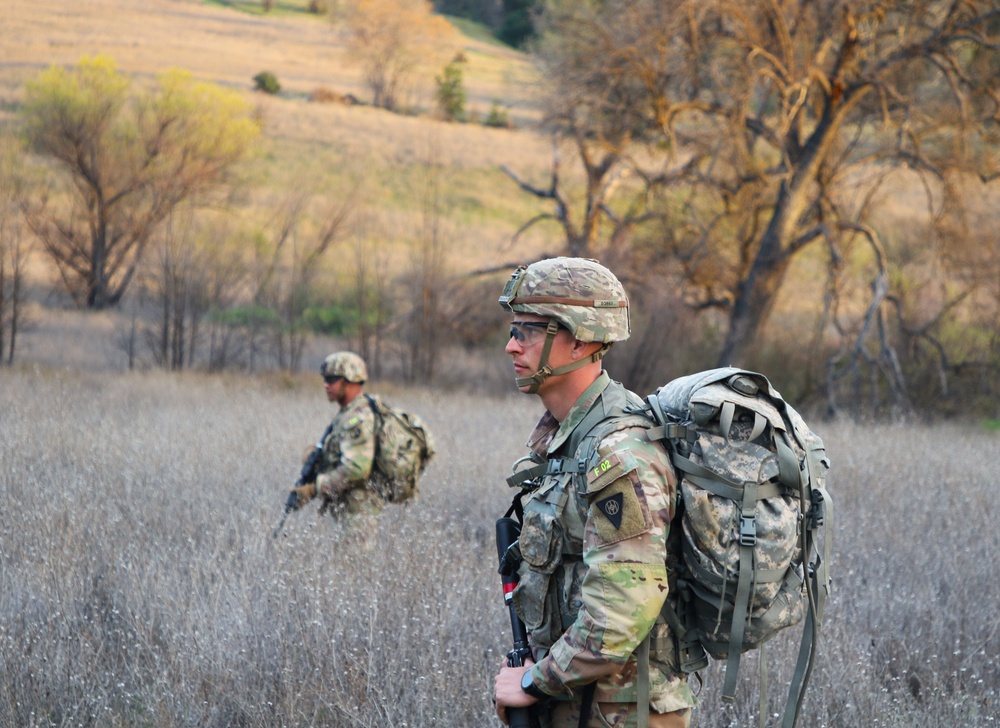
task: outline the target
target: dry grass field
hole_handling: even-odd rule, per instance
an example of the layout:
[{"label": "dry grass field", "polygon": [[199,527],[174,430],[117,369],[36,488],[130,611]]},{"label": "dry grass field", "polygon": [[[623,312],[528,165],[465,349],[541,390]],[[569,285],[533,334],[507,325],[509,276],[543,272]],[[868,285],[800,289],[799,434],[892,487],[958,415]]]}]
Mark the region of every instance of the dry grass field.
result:
[{"label": "dry grass field", "polygon": [[[537,402],[521,398],[479,398],[435,391],[383,390],[390,399],[423,414],[436,436],[440,454],[424,476],[420,498],[408,507],[390,507],[374,528],[351,531],[315,514],[315,506],[289,516],[280,539],[270,537],[302,452],[330,415],[316,382],[309,380],[139,373],[121,375],[4,369],[0,374],[0,711],[0,726],[284,726],[498,726],[491,714],[490,679],[510,640],[495,565],[493,523],[510,502],[502,479],[536,416]],[[852,728],[860,726],[994,726],[1000,713],[1000,583],[992,572],[1000,540],[994,521],[1000,506],[994,471],[1000,452],[997,434],[959,426],[816,424],[833,460],[835,585],[801,725]],[[719,667],[706,671],[696,727],[751,726],[756,703],[756,659],[746,658],[737,705],[721,705]],[[777,712],[797,639],[780,637],[768,646],[771,707]]]}]

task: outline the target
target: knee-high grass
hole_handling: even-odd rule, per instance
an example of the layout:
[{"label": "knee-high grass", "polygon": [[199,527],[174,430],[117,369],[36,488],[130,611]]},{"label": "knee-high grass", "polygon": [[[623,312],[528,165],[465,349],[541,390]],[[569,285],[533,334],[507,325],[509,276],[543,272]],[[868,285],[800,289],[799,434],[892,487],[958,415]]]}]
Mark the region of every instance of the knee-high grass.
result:
[{"label": "knee-high grass", "polygon": [[[271,536],[304,452],[333,414],[319,387],[259,378],[212,378],[161,374],[88,375],[7,371],[0,374],[0,726],[499,726],[492,714],[491,679],[511,640],[496,570],[493,524],[511,501],[504,479],[540,409],[535,398],[488,399],[454,393],[404,390],[385,393],[388,399],[422,414],[434,433],[439,453],[422,480],[420,499],[407,506],[389,506],[376,524],[348,527],[317,515],[315,503],[289,516],[279,539]],[[967,426],[869,426],[814,423],[833,460],[835,592],[830,600],[801,726],[995,726],[1000,678],[1000,588],[993,565],[1000,548],[995,464],[1000,460],[1000,435]],[[706,670],[695,726],[753,725],[757,698],[757,657],[746,656],[738,704],[726,707],[718,701],[721,667]],[[793,635],[767,645],[770,712],[779,713],[797,642]]]}]

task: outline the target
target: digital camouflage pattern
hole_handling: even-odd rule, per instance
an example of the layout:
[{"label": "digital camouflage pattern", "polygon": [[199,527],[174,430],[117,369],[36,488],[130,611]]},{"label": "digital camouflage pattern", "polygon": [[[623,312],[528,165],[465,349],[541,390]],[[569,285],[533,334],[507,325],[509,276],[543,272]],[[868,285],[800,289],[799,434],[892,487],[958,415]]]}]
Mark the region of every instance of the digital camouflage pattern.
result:
[{"label": "digital camouflage pattern", "polygon": [[392,406],[373,395],[364,394],[376,414],[375,423],[378,432],[372,474],[372,484],[384,500],[398,503],[407,501],[417,496],[418,480],[436,453],[433,438],[429,429],[420,416]]},{"label": "digital camouflage pattern", "polygon": [[[524,517],[519,543],[523,559],[513,605],[529,631],[529,639],[537,663],[532,669],[535,684],[558,701],[580,701],[583,687],[595,682],[595,703],[635,703],[637,666],[634,653],[649,632],[651,636],[650,663],[650,707],[659,714],[693,707],[697,702],[683,675],[677,671],[672,637],[659,612],[669,590],[667,567],[669,527],[676,506],[676,479],[664,449],[649,441],[643,427],[634,424],[604,436],[596,450],[598,456],[585,477],[567,473],[547,475],[524,502]],[[635,403],[638,399],[603,373],[583,394],[561,425],[548,412],[538,423],[527,445],[542,460],[574,454],[563,452],[571,435],[591,409],[609,407],[611,402]],[[566,710],[552,707],[553,715]]]},{"label": "digital camouflage pattern", "polygon": [[580,258],[557,257],[543,260],[517,268],[507,283],[499,300],[502,306],[513,312],[528,313],[556,319],[580,341],[608,343],[628,340],[630,333],[628,301],[624,288],[612,272],[595,260]]},{"label": "digital camouflage pattern", "polygon": [[[797,587],[801,582],[789,581],[784,578],[789,569],[795,570],[801,579],[801,547],[797,535],[800,512],[798,498],[785,494],[759,501],[754,511],[756,543],[753,549],[754,568],[776,576],[770,581],[759,579],[753,583],[753,604],[757,606],[750,614],[742,641],[747,648],[759,645],[773,635],[776,628],[798,624],[805,615],[805,601]],[[687,478],[681,478],[681,491],[686,510],[682,524],[685,558],[693,564],[692,571],[716,576],[719,585],[729,583],[729,592],[733,592],[739,576],[740,546],[738,528],[741,518],[741,507],[739,502],[715,495],[693,483]],[[729,444],[723,437],[704,433],[698,437],[703,455],[693,459],[736,482],[757,482],[762,475],[765,481],[777,475],[777,462],[768,450],[752,443],[742,442],[733,448],[738,427],[734,426]],[[727,622],[705,612],[702,616],[703,645],[716,660],[728,657],[730,632]],[[762,459],[765,467],[761,474]]]},{"label": "digital camouflage pattern", "polygon": [[335,352],[326,357],[320,368],[322,376],[333,376],[342,377],[350,382],[357,383],[367,382],[368,374],[365,362],[360,356],[352,352]]},{"label": "digital camouflage pattern", "polygon": [[375,450],[375,418],[371,408],[364,396],[358,396],[334,416],[332,430],[323,443],[323,453],[316,481],[318,494],[332,504],[335,513],[342,512],[353,514],[378,512],[383,504],[376,491],[367,485],[372,472]]}]

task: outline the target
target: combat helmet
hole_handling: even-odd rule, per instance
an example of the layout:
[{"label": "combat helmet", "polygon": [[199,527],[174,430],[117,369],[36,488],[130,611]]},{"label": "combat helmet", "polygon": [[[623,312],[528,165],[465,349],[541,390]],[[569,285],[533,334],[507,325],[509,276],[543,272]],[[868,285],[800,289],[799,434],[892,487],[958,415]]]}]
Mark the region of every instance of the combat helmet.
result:
[{"label": "combat helmet", "polygon": [[[558,257],[542,260],[516,269],[504,287],[499,303],[508,311],[533,314],[550,318],[546,339],[538,371],[529,377],[516,379],[518,387],[531,385],[530,392],[536,392],[539,385],[549,376],[562,374],[601,359],[615,342],[627,340],[630,334],[628,300],[623,286],[614,274],[596,260],[584,258]],[[554,370],[548,366],[548,355],[559,325],[569,330],[578,341],[602,343],[601,348],[588,358]]]},{"label": "combat helmet", "polygon": [[356,383],[363,383],[367,381],[368,375],[365,362],[360,356],[352,352],[345,351],[331,354],[325,358],[320,368],[321,376],[332,376],[341,377],[349,382]]}]

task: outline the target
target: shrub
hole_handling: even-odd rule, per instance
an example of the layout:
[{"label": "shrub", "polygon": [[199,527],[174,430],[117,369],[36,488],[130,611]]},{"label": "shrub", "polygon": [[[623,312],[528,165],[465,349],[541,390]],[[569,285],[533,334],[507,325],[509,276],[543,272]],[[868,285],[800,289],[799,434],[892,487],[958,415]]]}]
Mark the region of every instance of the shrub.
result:
[{"label": "shrub", "polygon": [[502,108],[498,102],[494,101],[489,113],[483,123],[484,126],[498,128],[504,128],[509,129],[513,127],[506,109]]},{"label": "shrub", "polygon": [[464,121],[466,117],[465,113],[466,93],[463,82],[462,72],[458,60],[454,60],[444,67],[442,76],[436,76],[437,90],[437,101],[440,111],[447,120],[454,121]]},{"label": "shrub", "polygon": [[254,76],[253,80],[255,84],[255,89],[270,94],[277,94],[280,90],[280,84],[274,74],[269,71],[262,71]]}]

